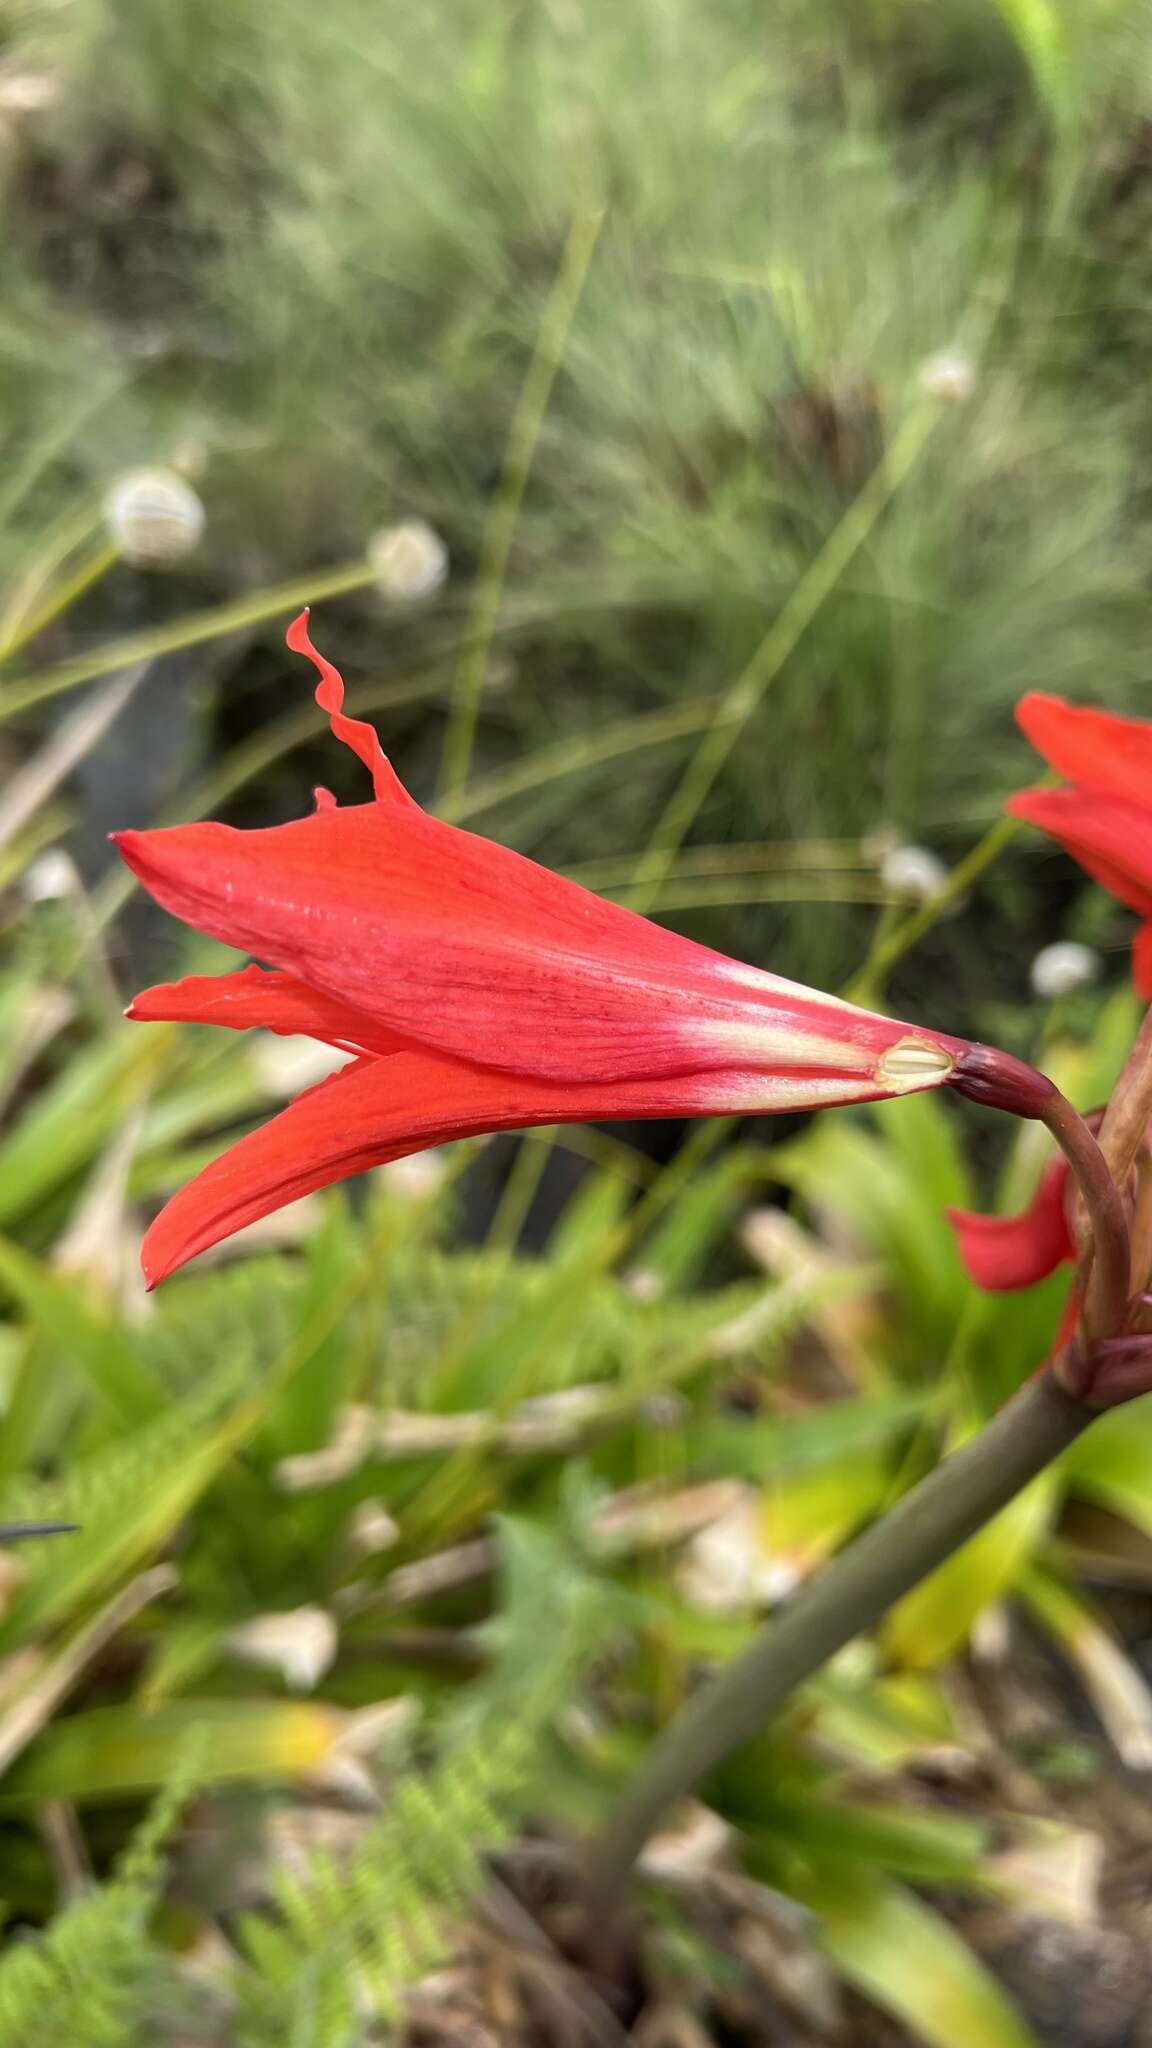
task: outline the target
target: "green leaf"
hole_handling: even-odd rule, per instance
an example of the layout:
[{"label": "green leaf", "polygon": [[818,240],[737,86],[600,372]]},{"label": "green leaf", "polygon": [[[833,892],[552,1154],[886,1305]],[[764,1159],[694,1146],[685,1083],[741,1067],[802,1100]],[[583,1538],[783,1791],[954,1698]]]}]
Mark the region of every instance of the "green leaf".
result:
[{"label": "green leaf", "polygon": [[107,1135],[122,1122],[169,1055],[170,1041],[164,1026],[137,1032],[126,1026],[88,1049],[75,1053],[52,1084],[40,1091],[0,1145],[0,1227],[6,1227],[76,1173],[96,1154]]},{"label": "green leaf", "polygon": [[[820,1118],[800,1143],[777,1155],[778,1174],[804,1197],[818,1215],[827,1215],[859,1245],[883,1262],[901,1313],[896,1339],[914,1361],[945,1357],[969,1289],[942,1203],[926,1197],[919,1175],[927,1164],[934,1190],[953,1201],[968,1191],[952,1170],[950,1143],[937,1126],[922,1124],[903,1154],[887,1135],[876,1135],[859,1115],[841,1114]],[[915,1107],[916,1098],[909,1098],[898,1107]]]},{"label": "green leaf", "polygon": [[40,1735],[2,1781],[0,1805],[12,1807],[47,1798],[64,1798],[79,1802],[153,1790],[169,1783],[193,1741],[202,1740],[197,1774],[206,1784],[243,1780],[274,1783],[309,1775],[324,1763],[350,1724],[347,1714],[320,1703],[208,1700],[199,1698],[167,1704],[148,1714],[138,1706],[98,1708],[63,1718]]},{"label": "green leaf", "polygon": [[1100,1417],[1065,1456],[1060,1465],[1071,1490],[1124,1516],[1147,1534],[1152,1535],[1152,1396],[1146,1396]]},{"label": "green leaf", "polygon": [[898,2019],[928,2048],[1038,2048],[1035,2038],[985,1967],[940,1914],[899,1885],[878,1881],[875,1875],[819,1872],[792,1887],[798,1897],[818,1915],[820,1943],[847,1980]]},{"label": "green leaf", "polygon": [[899,1663],[913,1669],[929,1668],[947,1659],[963,1644],[978,1614],[1005,1594],[1048,1534],[1059,1489],[1058,1475],[1050,1472],[1041,1475],[975,1536],[891,1610],[883,1623],[882,1640],[889,1654]]},{"label": "green leaf", "polygon": [[770,1795],[756,1817],[758,1829],[767,1821],[775,1834],[786,1838],[789,1849],[819,1865],[829,1860],[863,1865],[865,1874],[880,1872],[935,1883],[970,1883],[979,1875],[980,1861],[990,1845],[990,1830],[985,1824],[958,1814],[941,1811],[916,1811],[878,1804],[871,1805],[818,1795],[790,1800]]},{"label": "green leaf", "polygon": [[130,1424],[157,1414],[164,1405],[163,1393],[134,1344],[125,1321],[91,1308],[84,1299],[81,1282],[54,1273],[49,1266],[0,1236],[0,1283],[13,1295],[33,1326],[40,1330],[79,1381]]},{"label": "green leaf", "polygon": [[821,1743],[871,1772],[891,1771],[915,1762],[924,1753],[944,1746],[959,1747],[962,1741],[946,1695],[934,1678],[922,1672],[900,1671],[864,1684],[843,1679],[835,1662],[814,1683],[820,1700],[818,1725]]},{"label": "green leaf", "polygon": [[178,1523],[219,1472],[253,1424],[252,1403],[245,1403],[219,1426],[195,1429],[183,1413],[167,1416],[129,1440],[116,1442],[113,1456],[92,1461],[91,1476],[82,1469],[71,1476],[71,1489],[60,1504],[76,1503],[72,1517],[81,1523],[80,1534],[66,1546],[38,1544],[35,1549],[44,1559],[13,1600],[0,1625],[0,1650],[13,1648],[34,1633],[67,1618],[131,1570],[155,1556],[167,1542]]},{"label": "green leaf", "polygon": [[780,1475],[843,1459],[846,1454],[883,1445],[910,1427],[923,1412],[927,1396],[918,1392],[872,1395],[829,1401],[802,1413],[773,1417],[713,1416],[702,1421],[692,1430],[691,1447],[693,1468],[764,1482],[765,1474]]},{"label": "green leaf", "polygon": [[994,0],[1006,26],[1016,42],[1031,75],[1037,92],[1054,127],[1066,131],[1074,125],[1079,106],[1076,89],[1078,64],[1081,60],[1071,47],[1064,21],[1053,0]]}]

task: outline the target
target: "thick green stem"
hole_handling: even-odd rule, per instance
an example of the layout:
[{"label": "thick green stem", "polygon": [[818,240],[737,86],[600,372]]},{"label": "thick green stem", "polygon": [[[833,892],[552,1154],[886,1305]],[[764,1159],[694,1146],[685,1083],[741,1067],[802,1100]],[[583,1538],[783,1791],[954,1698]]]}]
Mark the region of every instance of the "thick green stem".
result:
[{"label": "thick green stem", "polygon": [[[781,1618],[759,1633],[747,1650],[692,1698],[663,1735],[604,1832],[590,1849],[586,1871],[590,1921],[604,1953],[610,1946],[633,1863],[669,1806],[686,1795],[735,1748],[748,1739],[839,1649],[875,1624],[891,1607],[978,1532],[1077,1438],[1098,1412],[1061,1376],[1058,1365],[1030,1381],[979,1435],[947,1459],[805,1587]],[[1106,1161],[1088,1126],[1047,1077],[995,1049],[972,1045],[957,1064],[952,1083],[973,1099],[1045,1122],[1068,1158],[1091,1220],[1093,1262],[1083,1315],[1088,1340],[1117,1337],[1126,1325],[1131,1253],[1123,1205]]]},{"label": "thick green stem", "polygon": [[758,1633],[746,1651],[698,1692],[673,1720],[587,1857],[586,1880],[590,1920],[603,1956],[610,1954],[633,1863],[668,1809],[774,1715],[793,1692],[849,1642],[872,1626],[899,1600],[971,1538],[1077,1438],[1094,1418],[1094,1410],[1065,1392],[1048,1372],[1029,1382],[978,1436],[941,1463],[883,1519],[878,1521],[807,1584],[781,1616]]}]

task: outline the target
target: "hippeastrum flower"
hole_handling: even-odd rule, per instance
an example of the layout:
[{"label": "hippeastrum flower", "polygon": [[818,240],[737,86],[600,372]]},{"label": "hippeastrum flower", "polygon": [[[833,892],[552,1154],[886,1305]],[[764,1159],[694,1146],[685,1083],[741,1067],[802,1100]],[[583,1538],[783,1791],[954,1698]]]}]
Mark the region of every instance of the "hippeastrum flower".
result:
[{"label": "hippeastrum flower", "polygon": [[961,1260],[970,1278],[983,1290],[993,1292],[1012,1291],[1033,1285],[1076,1257],[1076,1247],[1067,1212],[1071,1183],[1069,1164],[1062,1154],[1045,1167],[1030,1205],[1019,1215],[1004,1217],[950,1208],[946,1214],[955,1231]]},{"label": "hippeastrum flower", "polygon": [[1031,692],[1021,701],[1016,714],[1024,733],[1052,768],[1068,780],[1069,788],[1027,790],[1010,799],[1007,809],[1051,834],[1099,883],[1144,920],[1133,944],[1133,968],[1139,994],[1152,998],[1152,722],[1123,718],[1091,708],[1074,707],[1053,696]]},{"label": "hippeastrum flower", "polygon": [[884,1098],[960,1081],[974,1049],[961,1040],[892,1021],[723,956],[596,896],[508,849],[426,815],[402,787],[370,726],[345,715],[340,674],[311,647],[304,613],[289,630],[288,645],[312,659],[321,677],[315,695],[335,734],[371,771],[374,800],[345,808],[320,789],[314,815],[268,829],[242,830],[211,822],[116,835],[120,853],[154,898],[189,925],[268,964],[151,988],[135,998],[128,1016],[305,1034],[353,1055],[347,1064],[212,1163],[170,1201],[148,1232],[141,1257],[150,1286],[220,1239],[312,1190],[451,1139],[527,1126],[579,1121],[787,1111]]}]

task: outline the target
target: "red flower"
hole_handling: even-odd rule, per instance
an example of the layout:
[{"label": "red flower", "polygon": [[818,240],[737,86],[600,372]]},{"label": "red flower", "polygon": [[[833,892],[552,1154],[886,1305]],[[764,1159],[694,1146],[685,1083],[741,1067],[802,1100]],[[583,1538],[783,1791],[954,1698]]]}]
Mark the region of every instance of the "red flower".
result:
[{"label": "red flower", "polygon": [[[1052,1275],[1062,1264],[1076,1261],[1077,1250],[1068,1215],[1068,1201],[1072,1183],[1068,1161],[1062,1154],[1045,1167],[1029,1207],[1016,1217],[991,1216],[952,1208],[946,1212],[955,1231],[961,1260],[970,1278],[986,1292],[1007,1292],[1031,1286]],[[1074,1285],[1068,1293],[1048,1359],[1060,1354],[1074,1337],[1079,1323],[1081,1300],[1079,1291]]]},{"label": "red flower", "polygon": [[356,1056],[214,1162],[171,1200],[148,1232],[141,1257],[150,1286],[205,1248],[297,1197],[373,1166],[455,1138],[536,1124],[790,1110],[898,1095],[948,1082],[966,1042],[913,1029],[729,959],[600,898],[507,849],[430,817],[403,790],[370,726],[344,716],[342,679],[311,647],[304,613],[289,630],[288,645],[312,658],[322,678],[315,694],[336,735],[370,768],[375,801],[342,809],[322,790],[313,816],[269,829],[240,831],[214,822],[117,835],[121,855],[156,899],[191,926],[272,965],[150,988],[134,1000],[128,1016],[308,1034]]},{"label": "red flower", "polygon": [[1024,1212],[1011,1218],[952,1209],[946,1213],[956,1232],[959,1252],[966,1271],[979,1287],[990,1292],[1010,1291],[1036,1284],[1077,1255],[1067,1213],[1069,1166],[1062,1154],[1045,1167],[1032,1202]]},{"label": "red flower", "polygon": [[1010,799],[1007,809],[1050,833],[1098,882],[1144,920],[1132,946],[1135,983],[1141,996],[1152,997],[1152,722],[1125,719],[1090,708],[1077,708],[1042,693],[1029,693],[1018,706],[1017,717],[1024,733],[1053,769],[1070,780],[1070,788],[1025,791]]}]

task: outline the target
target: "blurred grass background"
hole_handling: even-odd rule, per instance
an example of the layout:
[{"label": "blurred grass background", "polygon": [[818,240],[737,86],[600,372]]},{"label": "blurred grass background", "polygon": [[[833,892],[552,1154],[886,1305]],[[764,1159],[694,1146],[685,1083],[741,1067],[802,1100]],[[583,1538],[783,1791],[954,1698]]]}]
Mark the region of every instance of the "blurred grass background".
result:
[{"label": "blurred grass background", "polygon": [[[210,814],[253,825],[300,813],[317,778],[359,796],[281,639],[300,602],[419,799],[743,957],[1043,1059],[1085,1107],[1100,1101],[1132,1037],[1126,919],[1046,844],[996,828],[1002,796],[1037,773],[1011,719],[1024,688],[1148,708],[1152,11],[1128,0],[633,1],[304,7],[299,0],[72,0],[0,13],[0,162],[7,228],[0,328],[0,1103],[0,1508],[79,1519],[81,1535],[4,1554],[0,1597],[0,2042],[326,2047],[504,2041],[1069,2043],[1152,2039],[1144,1909],[1152,1848],[1143,1784],[1152,1754],[1152,1421],[1141,1404],[1106,1424],[730,1767],[652,1858],[629,2006],[566,1965],[565,1832],[591,1825],[697,1671],[1008,1394],[1051,1344],[1063,1283],[992,1301],[964,1282],[941,1211],[949,1201],[1023,1200],[1040,1154],[924,1099],[801,1126],[546,1134],[414,1164],[296,1210],[145,1303],[134,1264],[144,1218],[187,1175],[312,1076],[277,1043],[120,1023],[132,982],[213,958],[131,896],[103,844],[109,827]],[[204,525],[163,567],[142,562],[115,495],[139,469],[185,480]],[[1042,1004],[1028,974],[1040,947],[1070,936],[1101,950],[1101,985]],[[900,882],[891,855],[912,844],[943,865]]]}]

